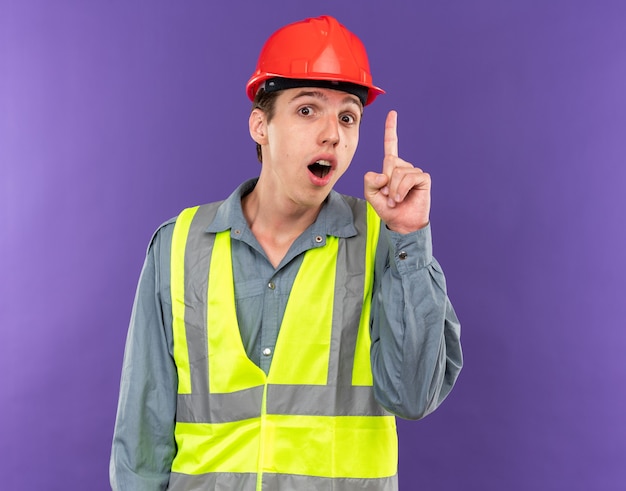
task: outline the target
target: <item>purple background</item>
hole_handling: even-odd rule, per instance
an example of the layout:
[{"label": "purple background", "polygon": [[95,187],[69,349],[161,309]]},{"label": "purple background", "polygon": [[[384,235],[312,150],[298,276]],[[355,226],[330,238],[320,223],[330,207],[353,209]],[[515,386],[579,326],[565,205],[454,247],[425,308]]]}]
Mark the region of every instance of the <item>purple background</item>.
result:
[{"label": "purple background", "polygon": [[624,197],[626,144],[626,4],[616,1],[330,2],[97,1],[16,1],[0,2],[0,327],[0,472],[3,490],[108,490],[108,460],[125,336],[136,283],[151,232],[183,207],[226,197],[240,181],[259,172],[246,124],[250,105],[243,91],[263,41],[280,25],[312,15],[333,14],[362,38],[368,48],[375,82],[389,92],[367,109],[356,159],[338,188],[361,197],[363,172],[381,167],[384,114],[393,107],[399,110],[400,155],[431,172],[434,181],[432,222],[436,255],[446,270],[450,295],[462,321],[466,366],[453,393],[439,411],[420,422],[400,422],[402,490],[626,490],[626,314]]}]

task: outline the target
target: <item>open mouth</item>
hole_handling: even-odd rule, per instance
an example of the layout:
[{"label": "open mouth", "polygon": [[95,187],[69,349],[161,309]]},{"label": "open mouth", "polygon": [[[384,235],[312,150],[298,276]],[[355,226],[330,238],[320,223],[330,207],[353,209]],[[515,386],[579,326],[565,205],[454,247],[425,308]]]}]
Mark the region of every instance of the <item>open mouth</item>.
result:
[{"label": "open mouth", "polygon": [[324,178],[331,171],[332,167],[331,161],[323,160],[319,160],[308,166],[308,168],[312,174],[319,178]]}]

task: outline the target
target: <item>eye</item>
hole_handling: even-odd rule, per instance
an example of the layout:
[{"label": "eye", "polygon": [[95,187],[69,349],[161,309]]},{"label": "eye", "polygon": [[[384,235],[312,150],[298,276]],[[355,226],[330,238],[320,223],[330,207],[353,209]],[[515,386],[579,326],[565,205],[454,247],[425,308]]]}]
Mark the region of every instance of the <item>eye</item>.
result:
[{"label": "eye", "polygon": [[298,113],[303,116],[310,116],[313,112],[312,108],[309,106],[304,106],[298,109]]},{"label": "eye", "polygon": [[344,114],[340,116],[340,118],[341,122],[348,125],[354,124],[357,120],[355,116],[351,114]]}]

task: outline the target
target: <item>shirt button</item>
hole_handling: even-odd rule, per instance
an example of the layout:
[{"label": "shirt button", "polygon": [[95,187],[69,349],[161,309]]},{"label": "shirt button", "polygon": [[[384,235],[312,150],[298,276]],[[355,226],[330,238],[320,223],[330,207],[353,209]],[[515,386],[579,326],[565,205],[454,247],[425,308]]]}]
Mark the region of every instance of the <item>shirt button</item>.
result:
[{"label": "shirt button", "polygon": [[405,251],[401,251],[398,255],[399,259],[401,260],[405,260],[408,256],[408,255]]},{"label": "shirt button", "polygon": [[269,289],[274,290],[275,288],[275,283],[271,281],[267,285]]},{"label": "shirt button", "polygon": [[323,241],[323,237],[319,235],[318,234],[315,238],[315,242],[318,243],[322,243]]},{"label": "shirt button", "polygon": [[272,354],[272,350],[269,348],[264,348],[262,352],[263,355],[266,356],[270,356]]}]

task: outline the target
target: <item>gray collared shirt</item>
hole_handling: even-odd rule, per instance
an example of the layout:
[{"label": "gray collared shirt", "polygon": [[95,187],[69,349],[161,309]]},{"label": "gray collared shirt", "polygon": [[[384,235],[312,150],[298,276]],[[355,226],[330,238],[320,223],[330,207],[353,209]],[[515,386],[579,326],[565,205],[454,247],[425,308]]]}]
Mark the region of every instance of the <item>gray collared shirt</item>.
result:
[{"label": "gray collared shirt", "polygon": [[[379,403],[402,418],[417,419],[433,411],[452,389],[462,365],[460,326],[446,293],[445,279],[442,270],[432,255],[430,226],[406,235],[395,233],[382,226],[377,254],[371,322],[371,353],[375,395]],[[166,489],[169,478],[169,471],[175,452],[174,431],[177,389],[176,367],[174,363],[169,282],[169,258],[174,220],[169,220],[157,230],[150,244],[137,291],[127,339],[111,459],[111,482],[113,489],[134,491]],[[237,314],[243,343],[249,358],[268,373],[290,290],[306,251],[315,247],[323,247],[327,236],[350,237],[357,233],[350,208],[341,195],[331,191],[315,222],[297,238],[279,265],[274,268],[248,226],[241,207],[241,198],[255,187],[256,179],[244,183],[222,204],[207,231],[218,232],[230,229]]]}]

